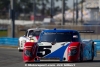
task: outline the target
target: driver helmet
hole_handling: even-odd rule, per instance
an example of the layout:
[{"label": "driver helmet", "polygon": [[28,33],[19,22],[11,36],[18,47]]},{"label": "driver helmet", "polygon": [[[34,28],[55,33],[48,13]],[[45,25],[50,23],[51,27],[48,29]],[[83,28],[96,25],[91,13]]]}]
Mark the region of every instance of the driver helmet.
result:
[{"label": "driver helmet", "polygon": [[30,40],[33,36],[34,35],[29,35]]}]

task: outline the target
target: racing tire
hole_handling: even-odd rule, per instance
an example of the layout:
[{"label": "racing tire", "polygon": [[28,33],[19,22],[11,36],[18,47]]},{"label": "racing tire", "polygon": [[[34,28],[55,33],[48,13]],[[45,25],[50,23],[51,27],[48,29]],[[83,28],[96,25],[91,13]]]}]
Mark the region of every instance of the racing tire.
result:
[{"label": "racing tire", "polygon": [[19,49],[19,52],[23,52],[23,50]]},{"label": "racing tire", "polygon": [[92,44],[91,54],[92,52],[92,57],[90,61],[93,61],[94,57],[94,46]]},{"label": "racing tire", "polygon": [[80,57],[79,61],[82,62],[83,60],[83,48],[81,44],[80,49]]}]

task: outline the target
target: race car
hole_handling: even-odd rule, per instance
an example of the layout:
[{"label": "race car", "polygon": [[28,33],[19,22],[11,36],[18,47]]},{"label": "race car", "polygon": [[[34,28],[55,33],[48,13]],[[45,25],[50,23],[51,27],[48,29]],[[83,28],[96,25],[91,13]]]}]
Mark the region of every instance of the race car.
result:
[{"label": "race car", "polygon": [[49,61],[47,62],[51,61],[52,62],[57,61],[61,62],[65,61],[69,62],[82,61],[93,61],[94,57],[98,56],[97,55],[96,45],[95,44],[93,40],[89,39],[82,40],[80,36],[80,33],[78,31],[74,30],[58,29],[50,29],[48,30],[43,30],[40,35],[39,38],[39,39],[37,43],[27,42],[24,46],[23,57],[23,61],[26,62],[42,62],[47,61],[45,62]]},{"label": "race car", "polygon": [[24,36],[19,37],[19,43],[18,48],[19,52],[22,52],[23,50],[24,44],[27,42],[37,42],[39,37],[40,33],[44,28],[30,28],[32,29],[28,29],[25,34]]}]

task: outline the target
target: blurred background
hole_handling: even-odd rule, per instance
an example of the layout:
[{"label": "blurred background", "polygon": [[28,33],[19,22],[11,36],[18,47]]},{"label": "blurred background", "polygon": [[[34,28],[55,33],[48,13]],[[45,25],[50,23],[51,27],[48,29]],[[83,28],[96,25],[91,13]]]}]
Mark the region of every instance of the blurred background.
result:
[{"label": "blurred background", "polygon": [[99,0],[0,0],[0,37],[8,37],[19,38],[19,37],[24,35],[25,31],[19,31],[22,29],[36,28],[36,27],[52,29],[55,28],[71,29],[80,30],[92,30],[96,32],[94,33],[88,33],[82,34],[80,35],[84,38],[99,39],[100,37],[100,30],[99,32],[100,24],[100,9],[99,11],[100,5]]}]

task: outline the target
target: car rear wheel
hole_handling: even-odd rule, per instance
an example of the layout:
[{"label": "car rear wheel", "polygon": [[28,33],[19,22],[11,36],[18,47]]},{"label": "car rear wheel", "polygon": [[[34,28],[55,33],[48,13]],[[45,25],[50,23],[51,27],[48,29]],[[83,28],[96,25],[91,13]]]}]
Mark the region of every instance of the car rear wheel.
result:
[{"label": "car rear wheel", "polygon": [[80,60],[78,60],[82,62],[83,60],[83,48],[81,44],[80,49]]},{"label": "car rear wheel", "polygon": [[23,50],[19,49],[19,52],[23,52]]},{"label": "car rear wheel", "polygon": [[94,46],[92,44],[91,54],[92,52],[91,56],[91,60],[89,61],[93,61],[94,57]]}]

